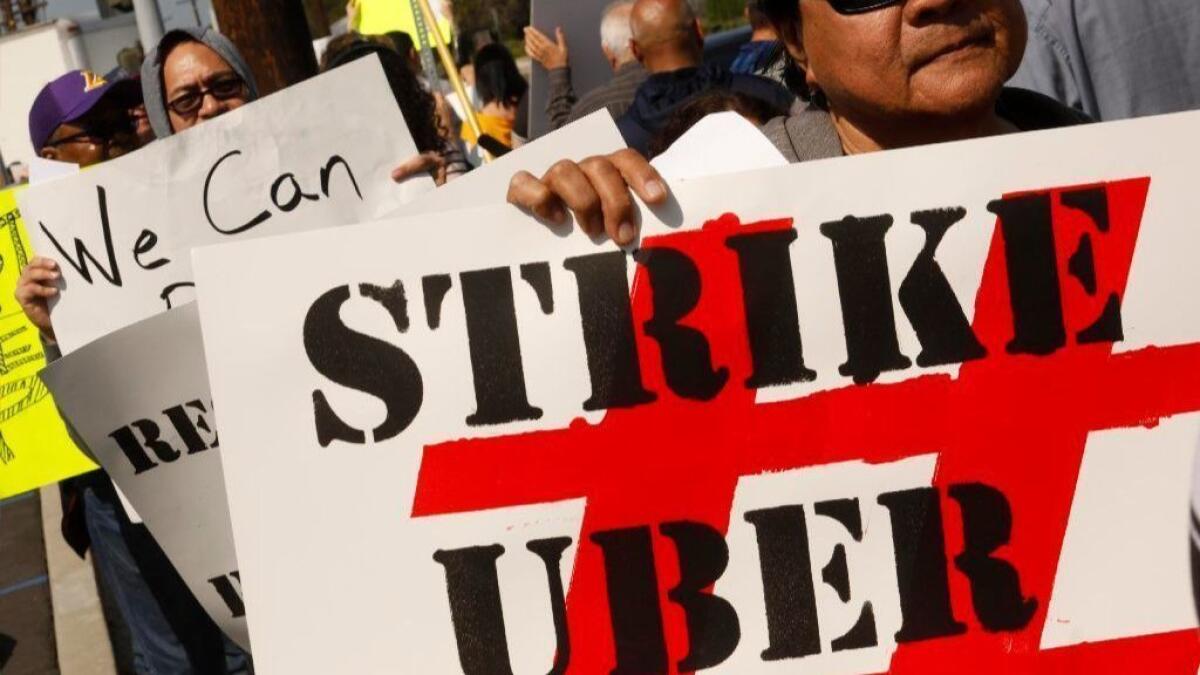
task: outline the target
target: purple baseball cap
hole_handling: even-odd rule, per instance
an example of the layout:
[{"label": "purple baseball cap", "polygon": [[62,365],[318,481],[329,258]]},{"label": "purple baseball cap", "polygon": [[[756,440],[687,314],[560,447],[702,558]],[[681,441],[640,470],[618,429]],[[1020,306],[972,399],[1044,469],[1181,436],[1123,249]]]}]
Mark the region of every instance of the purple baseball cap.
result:
[{"label": "purple baseball cap", "polygon": [[62,124],[75,121],[83,117],[109,94],[124,96],[131,106],[141,100],[141,89],[139,83],[132,78],[108,79],[86,70],[73,70],[46,85],[37,96],[31,109],[29,117],[30,138],[36,152],[40,153],[56,129]]}]

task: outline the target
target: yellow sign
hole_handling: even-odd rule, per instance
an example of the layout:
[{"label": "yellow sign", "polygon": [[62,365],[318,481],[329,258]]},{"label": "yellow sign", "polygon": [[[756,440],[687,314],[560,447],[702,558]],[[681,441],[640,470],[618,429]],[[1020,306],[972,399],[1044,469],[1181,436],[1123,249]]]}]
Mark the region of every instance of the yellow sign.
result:
[{"label": "yellow sign", "polygon": [[[357,31],[364,35],[378,35],[396,31],[406,32],[416,44],[418,40],[412,4],[410,0],[358,0],[358,12]],[[444,17],[438,16],[438,27],[445,41],[450,43],[452,35],[451,22]]]},{"label": "yellow sign", "polygon": [[22,269],[28,261],[30,248],[16,202],[17,188],[0,192],[0,499],[23,493],[98,468],[73,443],[53,401],[37,374],[46,362],[37,329],[29,323],[13,296]]}]

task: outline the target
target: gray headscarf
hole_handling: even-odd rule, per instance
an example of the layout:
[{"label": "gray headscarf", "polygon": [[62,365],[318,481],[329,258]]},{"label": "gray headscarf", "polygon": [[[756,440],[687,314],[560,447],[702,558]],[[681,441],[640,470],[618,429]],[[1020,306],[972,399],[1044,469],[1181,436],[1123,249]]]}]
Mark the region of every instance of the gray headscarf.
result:
[{"label": "gray headscarf", "polygon": [[160,139],[171,136],[173,132],[167,110],[161,63],[158,52],[162,45],[176,46],[182,42],[195,41],[208,46],[224,59],[246,84],[248,89],[248,100],[256,100],[259,94],[257,86],[249,66],[231,41],[211,28],[182,28],[169,31],[160,42],[160,47],[151,50],[146,56],[141,69],[141,81],[147,114],[156,137]]}]

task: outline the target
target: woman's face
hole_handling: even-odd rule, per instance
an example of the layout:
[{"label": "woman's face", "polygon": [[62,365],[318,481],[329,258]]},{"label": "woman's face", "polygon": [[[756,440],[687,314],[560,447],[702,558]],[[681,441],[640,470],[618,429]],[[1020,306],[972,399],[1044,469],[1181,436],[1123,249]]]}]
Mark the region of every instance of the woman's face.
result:
[{"label": "woman's face", "polygon": [[247,102],[248,89],[242,79],[224,59],[212,49],[202,43],[189,41],[179,44],[172,49],[163,63],[163,80],[168,112],[173,130],[178,132],[242,106]]},{"label": "woman's face", "polygon": [[891,6],[857,15],[838,14],[828,0],[796,0],[800,3],[802,40],[809,86],[823,91],[832,110],[844,116],[863,115],[874,119],[950,118],[976,114],[993,107],[1003,85],[1019,67],[1027,39],[1027,24],[1019,0],[903,0]]}]

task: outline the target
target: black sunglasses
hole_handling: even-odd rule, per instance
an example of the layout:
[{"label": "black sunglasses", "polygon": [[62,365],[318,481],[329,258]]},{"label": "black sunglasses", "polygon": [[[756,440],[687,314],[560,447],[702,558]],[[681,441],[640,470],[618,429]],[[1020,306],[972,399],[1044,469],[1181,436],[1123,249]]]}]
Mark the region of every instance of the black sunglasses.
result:
[{"label": "black sunglasses", "polygon": [[125,133],[134,133],[136,126],[130,115],[122,111],[123,114],[95,120],[91,120],[84,124],[81,132],[55,140],[46,142],[44,147],[56,147],[69,144],[90,144],[98,147],[112,143],[118,135]]},{"label": "black sunglasses", "polygon": [[827,0],[833,9],[840,14],[848,15],[865,13],[897,4],[903,0]]},{"label": "black sunglasses", "polygon": [[233,73],[229,73],[214,78],[206,88],[197,88],[182,94],[167,103],[168,107],[179,116],[186,117],[193,115],[201,108],[206,95],[212,95],[217,101],[224,101],[234,98],[244,97],[246,93],[246,86],[241,77]]}]

